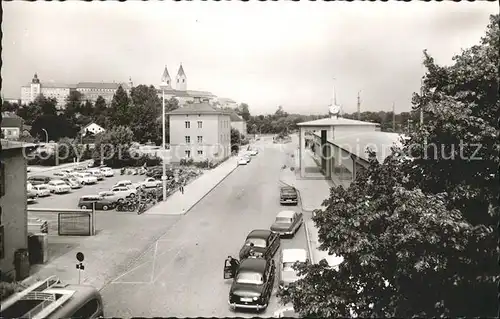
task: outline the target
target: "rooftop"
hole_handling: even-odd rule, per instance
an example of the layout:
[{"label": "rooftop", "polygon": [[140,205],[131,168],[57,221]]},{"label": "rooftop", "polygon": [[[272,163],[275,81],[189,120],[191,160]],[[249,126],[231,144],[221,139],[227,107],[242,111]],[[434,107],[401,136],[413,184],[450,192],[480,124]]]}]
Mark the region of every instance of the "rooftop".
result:
[{"label": "rooftop", "polygon": [[253,230],[252,233],[251,231],[247,237],[248,238],[266,238],[270,236],[271,235],[271,231],[269,230]]},{"label": "rooftop", "polygon": [[209,114],[230,115],[226,112],[221,110],[216,109],[209,104],[207,103],[194,103],[192,104],[187,104],[184,106],[172,111],[166,114],[172,115],[197,114]]},{"label": "rooftop", "polygon": [[244,122],[244,120],[234,111],[233,111],[229,114],[230,116],[231,123],[232,122]]},{"label": "rooftop", "polygon": [[218,98],[219,103],[220,102],[227,103],[236,103],[235,101],[229,98]]},{"label": "rooftop", "polygon": [[87,88],[94,89],[92,88],[101,89],[117,89],[120,85],[124,88],[128,88],[128,85],[124,83],[118,83],[112,82],[114,83],[108,82],[79,82],[76,86],[76,88]]},{"label": "rooftop", "polygon": [[293,218],[293,217],[295,213],[296,212],[288,210],[286,211],[282,211],[277,214],[277,217],[292,218]]},{"label": "rooftop", "polygon": [[266,264],[267,263],[265,259],[259,258],[247,258],[249,259],[244,259],[241,263],[239,269],[239,271],[251,271],[262,272],[265,270]]},{"label": "rooftop", "polygon": [[329,126],[362,126],[360,125],[367,126],[376,126],[379,124],[377,123],[367,122],[349,119],[343,118],[323,118],[325,119],[320,119],[312,121],[305,122],[299,123],[296,125],[304,127]]}]

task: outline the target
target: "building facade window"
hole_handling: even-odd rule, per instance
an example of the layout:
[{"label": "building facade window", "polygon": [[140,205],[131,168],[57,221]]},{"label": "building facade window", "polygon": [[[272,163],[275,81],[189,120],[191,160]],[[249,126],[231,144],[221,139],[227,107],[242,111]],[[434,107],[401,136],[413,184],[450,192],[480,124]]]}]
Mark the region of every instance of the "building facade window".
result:
[{"label": "building facade window", "polygon": [[204,126],[201,125],[203,124],[202,121],[198,121],[197,124],[199,129],[200,129]]},{"label": "building facade window", "polygon": [[192,157],[191,156],[191,151],[189,150],[185,150],[185,156],[188,158]]},{"label": "building facade window", "polygon": [[201,150],[199,150],[197,151],[198,155],[203,155],[203,151]]},{"label": "building facade window", "polygon": [[202,142],[203,144],[203,136],[197,136],[197,142],[201,144]]},{"label": "building facade window", "polygon": [[189,130],[190,126],[190,121],[185,121],[185,128],[188,128]]},{"label": "building facade window", "polygon": [[185,136],[185,143],[188,144],[191,142],[190,137],[191,136]]}]

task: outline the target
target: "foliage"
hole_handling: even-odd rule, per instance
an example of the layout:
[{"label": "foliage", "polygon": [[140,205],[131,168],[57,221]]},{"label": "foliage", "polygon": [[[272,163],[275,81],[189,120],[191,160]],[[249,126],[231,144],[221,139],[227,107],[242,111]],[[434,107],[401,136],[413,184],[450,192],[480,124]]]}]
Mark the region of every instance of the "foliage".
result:
[{"label": "foliage", "polygon": [[[313,219],[318,229],[322,249],[345,258],[338,271],[327,269],[324,264],[300,267],[306,277],[280,293],[283,302],[292,302],[295,309],[304,315],[326,317],[349,316],[352,309],[360,317],[494,317],[497,311],[496,286],[496,240],[493,230],[493,212],[498,212],[498,182],[493,180],[497,168],[498,152],[493,125],[498,114],[497,75],[499,44],[498,15],[492,17],[481,44],[465,51],[455,58],[452,66],[438,66],[427,53],[424,62],[427,68],[421,95],[415,94],[414,103],[416,109],[423,107],[425,111],[425,125],[413,133],[403,146],[381,164],[376,161],[374,153],[370,153],[370,166],[346,189],[340,187],[331,189],[330,197],[322,204],[327,208],[317,211]],[[483,158],[477,162],[472,159],[477,147],[471,147],[470,142],[482,145],[476,155]],[[444,156],[441,152],[441,147],[446,151]],[[454,153],[454,158],[449,157],[450,152]],[[464,147],[459,151],[460,142]],[[433,143],[439,151],[434,151]]]},{"label": "foliage", "polygon": [[83,97],[81,92],[75,90],[71,90],[66,100],[66,102],[64,112],[65,116],[69,119],[74,119],[78,113],[81,113],[82,109],[82,99]]},{"label": "foliage", "polygon": [[106,129],[110,127],[110,123],[108,116],[108,111],[105,100],[102,96],[98,96],[95,103],[94,107],[94,111],[93,118],[96,124],[97,124]]},{"label": "foliage", "polygon": [[211,161],[207,159],[202,161],[196,161],[196,162],[191,158],[189,159],[181,159],[179,164],[182,166],[193,166],[199,168],[213,168],[217,166]]},{"label": "foliage", "polygon": [[115,94],[114,94],[112,102],[111,101],[110,115],[112,115],[111,120],[111,124],[114,126],[129,126],[132,118],[132,114],[130,108],[130,99],[127,93],[122,86],[119,86]]},{"label": "foliage", "polygon": [[28,288],[20,282],[16,282],[13,276],[13,275],[2,273],[0,273],[1,276],[0,281],[0,301],[6,300],[10,296],[15,293],[20,292],[26,288]]},{"label": "foliage", "polygon": [[248,104],[244,103],[242,103],[235,109],[236,113],[246,121],[248,121],[250,118],[250,113]]},{"label": "foliage", "polygon": [[161,121],[159,124],[157,120],[159,112],[161,115],[161,102],[157,95],[157,90],[152,86],[140,85],[131,89],[131,102],[130,112],[141,116],[132,116],[131,123],[131,127],[134,134],[134,140],[140,143],[144,143],[150,141],[157,141],[161,140]]},{"label": "foliage", "polygon": [[130,128],[123,126],[117,126],[119,127],[114,127],[98,135],[96,139],[95,146],[92,157],[95,162],[103,161],[104,164],[111,167],[121,167],[126,166],[130,160],[130,153],[129,151],[133,141],[133,133]]}]

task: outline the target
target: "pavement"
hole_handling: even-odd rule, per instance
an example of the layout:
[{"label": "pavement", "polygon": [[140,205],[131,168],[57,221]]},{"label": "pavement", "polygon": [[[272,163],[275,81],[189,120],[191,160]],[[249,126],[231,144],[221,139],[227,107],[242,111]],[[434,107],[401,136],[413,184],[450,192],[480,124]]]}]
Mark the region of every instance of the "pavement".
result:
[{"label": "pavement", "polygon": [[[254,229],[269,229],[278,211],[285,209],[279,203],[280,169],[286,159],[282,149],[265,140],[258,144],[259,152],[248,165],[239,167],[228,176],[185,215],[175,216],[146,214],[141,217],[177,218],[175,222],[164,226],[163,235],[156,237],[146,232],[136,236],[137,240],[151,239],[152,244],[145,248],[140,258],[130,263],[124,271],[118,274],[101,290],[106,317],[161,317],[167,315],[171,317],[253,317],[257,314],[250,312],[234,312],[229,309],[227,301],[231,281],[223,279],[224,260],[228,255],[237,256],[247,234]],[[307,249],[304,228],[301,228],[293,239],[282,239],[281,248],[302,248]],[[270,317],[280,306],[274,293],[268,309],[258,316]],[[184,196],[190,196],[187,186]],[[128,253],[124,245],[123,254]]]},{"label": "pavement", "polygon": [[215,168],[210,170],[206,170],[203,174],[188,184],[184,186],[184,194],[177,190],[166,201],[160,202],[148,210],[143,214],[150,215],[180,215],[185,214],[209,193],[213,189],[223,181],[231,173],[238,168],[237,161],[238,157],[232,156]]}]

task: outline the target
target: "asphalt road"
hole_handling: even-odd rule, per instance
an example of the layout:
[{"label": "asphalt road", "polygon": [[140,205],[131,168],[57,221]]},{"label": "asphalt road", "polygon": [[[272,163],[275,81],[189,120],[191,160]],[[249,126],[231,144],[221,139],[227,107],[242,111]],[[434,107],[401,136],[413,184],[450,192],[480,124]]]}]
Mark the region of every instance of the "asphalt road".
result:
[{"label": "asphalt road", "polygon": [[[236,257],[248,233],[254,229],[268,229],[279,211],[285,209],[279,203],[279,178],[281,166],[286,162],[287,152],[268,142],[266,148],[260,148],[260,153],[246,166],[238,168],[186,215],[181,217],[175,224],[166,226],[165,234],[143,253],[140,259],[131,264],[129,268],[101,290],[104,302],[105,316],[110,317],[156,316],[195,317],[200,316],[229,317],[270,317],[279,306],[274,293],[267,311],[262,313],[231,311],[228,306],[228,295],[231,281],[223,279],[223,266],[225,258],[229,255]],[[301,228],[293,239],[282,239],[281,248],[306,248],[304,227]],[[294,148],[293,144],[289,144],[288,148]]]},{"label": "asphalt road", "polygon": [[[138,182],[145,179],[147,176],[135,175],[120,175],[119,170],[115,170],[115,176],[111,177],[108,177],[94,185],[88,185],[81,188],[71,190],[70,193],[62,194],[52,194],[47,197],[38,198],[37,203],[28,204],[28,208],[44,208],[69,209],[78,208],[77,205],[80,197],[86,195],[95,195],[102,191],[108,190],[120,180],[130,180],[133,182]],[[29,212],[27,216],[39,218],[45,220],[49,223],[49,235],[57,235],[57,221],[58,217],[57,212]],[[47,172],[45,173],[39,173],[38,175],[53,177],[53,172]],[[98,215],[107,214],[111,212],[100,212],[99,210]]]}]

